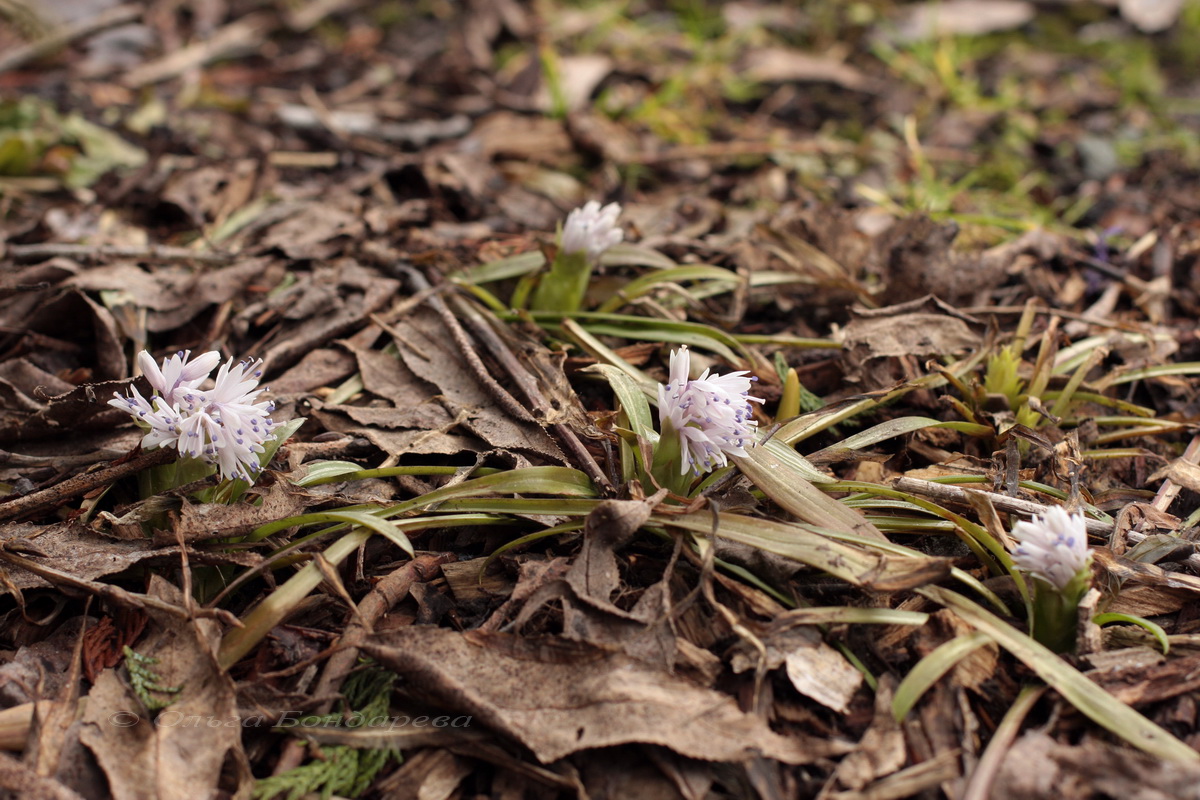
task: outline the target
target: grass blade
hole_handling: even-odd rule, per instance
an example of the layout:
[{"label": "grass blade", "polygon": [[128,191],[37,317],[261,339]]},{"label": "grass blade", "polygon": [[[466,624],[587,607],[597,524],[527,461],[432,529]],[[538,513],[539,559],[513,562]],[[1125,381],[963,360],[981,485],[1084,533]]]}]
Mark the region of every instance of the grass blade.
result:
[{"label": "grass blade", "polygon": [[829,478],[811,465],[790,447],[774,440],[770,440],[750,449],[747,456],[732,458],[744,474],[769,497],[785,509],[806,522],[868,538],[885,539],[882,533],[863,516],[816,488],[811,481],[829,482]]},{"label": "grass blade", "polygon": [[[316,564],[308,563],[271,593],[242,619],[243,626],[230,631],[222,641],[218,656],[221,667],[227,669],[241,659],[297,606],[324,579]],[[479,524],[494,524],[494,519],[475,514],[463,514],[413,518],[388,523],[402,533],[438,527],[465,526]],[[375,529],[364,527],[357,527],[330,545],[322,554],[328,563],[335,567],[369,539]]]},{"label": "grass blade", "polygon": [[1010,626],[970,600],[950,590],[933,586],[917,590],[922,595],[952,610],[979,631],[986,634],[1024,663],[1082,713],[1101,726],[1138,748],[1154,756],[1180,762],[1195,763],[1200,761],[1199,753],[1130,707],[1115,698],[1048,649]]},{"label": "grass blade", "polygon": [[960,661],[981,647],[992,643],[992,638],[984,633],[976,632],[969,635],[951,639],[939,646],[918,662],[897,687],[892,704],[893,715],[897,721],[902,721],[928,689]]},{"label": "grass blade", "polygon": [[894,556],[868,550],[839,541],[802,524],[786,523],[729,513],[712,514],[707,511],[684,515],[653,515],[650,523],[669,528],[679,528],[704,537],[711,534],[792,559],[823,571],[854,585],[882,591],[889,591],[919,587],[947,576],[950,568],[948,560],[920,555]]}]

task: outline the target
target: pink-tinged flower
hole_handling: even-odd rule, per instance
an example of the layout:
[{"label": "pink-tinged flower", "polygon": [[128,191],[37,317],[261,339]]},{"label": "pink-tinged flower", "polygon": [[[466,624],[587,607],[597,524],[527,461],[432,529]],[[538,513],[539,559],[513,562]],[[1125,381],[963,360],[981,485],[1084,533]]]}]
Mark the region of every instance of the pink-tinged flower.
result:
[{"label": "pink-tinged flower", "polygon": [[1062,507],[1050,507],[1044,515],[1029,522],[1019,522],[1013,527],[1012,536],[1018,543],[1013,559],[1017,566],[1026,572],[1061,590],[1065,589],[1075,576],[1089,569],[1092,550],[1088,547],[1085,520],[1081,514],[1070,515]]},{"label": "pink-tinged flower", "polygon": [[220,361],[220,354],[215,351],[208,352],[189,362],[191,351],[181,351],[163,360],[161,370],[148,351],[143,350],[138,355],[137,360],[142,372],[153,388],[168,405],[176,405],[179,401],[182,393],[200,386]]},{"label": "pink-tinged flower", "polygon": [[616,224],[621,211],[621,206],[614,202],[603,207],[596,201],[590,201],[582,207],[574,210],[568,216],[563,230],[561,247],[564,252],[571,253],[586,251],[589,261],[596,264],[605,251],[623,240],[623,232]]},{"label": "pink-tinged flower", "polygon": [[235,365],[231,359],[219,369],[213,389],[203,391],[195,390],[183,395],[188,407],[184,421],[181,452],[217,465],[223,477],[237,477],[252,482],[260,468],[257,454],[264,452],[263,442],[276,438],[271,431],[275,424],[269,415],[275,409],[272,402],[255,402],[264,389],[257,388],[262,361],[245,361]]},{"label": "pink-tinged flower", "polygon": [[658,389],[660,426],[665,426],[667,419],[678,436],[683,454],[681,475],[690,469],[697,475],[728,464],[727,456],[747,456],[745,446],[753,446],[757,423],[753,416],[751,403],[764,401],[748,395],[752,379],[745,370],[712,377],[707,368],[697,380],[690,380],[690,353],[685,345],[671,354],[669,382]]},{"label": "pink-tinged flower", "polygon": [[180,436],[181,414],[177,408],[166,403],[162,396],[152,396],[151,400],[145,399],[136,388],[130,386],[131,397],[126,397],[116,394],[109,404],[131,414],[142,425],[149,428],[141,443],[143,448],[150,449],[157,447],[175,447]]},{"label": "pink-tinged flower", "polygon": [[232,359],[220,367],[212,389],[200,389],[221,357],[215,352],[206,353],[188,364],[186,352],[164,360],[161,371],[144,350],[139,356],[139,362],[157,393],[148,401],[133,386],[129,397],[118,395],[108,403],[129,413],[148,429],[142,441],[142,447],[174,447],[183,455],[203,460],[218,467],[222,478],[241,478],[251,483],[260,469],[258,455],[264,451],[263,443],[274,438],[273,403],[257,401],[263,389],[258,388],[262,361],[246,361],[235,365]]}]

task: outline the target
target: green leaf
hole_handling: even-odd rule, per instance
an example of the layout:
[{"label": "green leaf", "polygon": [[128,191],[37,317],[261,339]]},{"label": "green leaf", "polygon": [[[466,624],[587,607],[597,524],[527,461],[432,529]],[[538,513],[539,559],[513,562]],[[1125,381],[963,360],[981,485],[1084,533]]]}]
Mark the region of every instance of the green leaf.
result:
[{"label": "green leaf", "polygon": [[568,319],[563,321],[562,332],[588,353],[600,361],[617,368],[627,375],[641,390],[645,395],[653,400],[657,399],[657,382],[621,357],[574,320]]},{"label": "green leaf", "polygon": [[415,551],[409,539],[400,528],[397,522],[386,520],[366,512],[342,510],[338,511],[322,512],[322,522],[346,522],[366,528],[384,536],[401,548],[411,557],[415,557]]},{"label": "green leaf", "polygon": [[671,283],[676,284],[687,281],[707,281],[716,283],[737,285],[742,282],[742,278],[732,271],[722,268],[703,265],[670,268],[645,274],[627,283],[611,298],[600,306],[596,311],[603,313],[613,312],[630,301],[648,293],[658,286]]},{"label": "green leaf", "polygon": [[573,521],[530,533],[517,538],[497,548],[487,556],[479,572],[481,578],[494,560],[504,553],[516,548],[547,538],[566,533],[578,533],[582,528],[584,523],[580,521]]},{"label": "green leaf", "polygon": [[[263,442],[263,452],[258,454],[260,468],[265,469],[279,450],[304,423],[307,418],[299,417],[283,423],[274,429],[275,438]],[[240,479],[233,479],[224,482],[214,490],[213,497],[215,502],[233,503],[240,499],[250,487],[250,483]]]},{"label": "green leaf", "polygon": [[375,478],[387,478],[402,475],[418,475],[422,476],[445,475],[454,475],[470,468],[446,466],[413,466],[365,468],[351,462],[337,461],[329,461],[312,464],[309,472],[294,483],[299,486],[312,486],[341,481],[354,481]]},{"label": "green leaf", "polygon": [[546,261],[545,256],[539,251],[535,250],[490,262],[465,270],[461,274],[462,279],[472,283],[481,284],[521,276],[535,272],[543,267]]},{"label": "green leaf", "polygon": [[[739,364],[748,359],[748,354],[744,347],[737,339],[722,331],[703,324],[612,314],[601,314],[594,312],[578,312],[570,315],[572,319],[582,325],[594,336],[606,335],[634,341],[654,341],[684,344],[714,353],[734,364]],[[530,315],[540,325],[549,330],[560,329],[564,314],[556,312],[535,312]]]},{"label": "green leaf", "polygon": [[[221,667],[226,670],[243,657],[295,608],[322,582],[323,574],[314,563],[308,563],[271,593],[242,619],[242,627],[233,629],[222,640],[218,657]],[[486,515],[462,514],[458,515],[437,515],[404,519],[390,523],[401,535],[430,528],[496,524],[497,518]],[[329,564],[335,567],[365,543],[376,529],[357,519],[359,512],[327,512],[353,515],[338,522],[350,522],[363,527],[356,527],[325,549],[322,555]],[[368,514],[375,521],[371,524],[379,524],[379,518]]]},{"label": "green leaf", "polygon": [[148,157],[144,150],[131,144],[113,132],[87,121],[81,116],[73,114],[61,119],[61,130],[64,135],[79,142],[83,154],[73,159],[66,175],[66,185],[77,188],[89,186],[110,170],[118,168],[134,168],[143,165]]},{"label": "green leaf", "polygon": [[601,265],[606,266],[642,266],[657,269],[670,269],[678,266],[674,261],[660,252],[642,245],[628,242],[623,242],[610,247],[601,258]]},{"label": "green leaf", "polygon": [[570,468],[546,466],[506,471],[466,481],[459,484],[432,491],[422,496],[377,511],[380,517],[391,517],[430,507],[451,499],[490,494],[534,494],[564,497],[596,497],[597,491],[585,473]]},{"label": "green leaf", "polygon": [[846,459],[852,456],[853,452],[879,443],[898,436],[929,428],[951,429],[972,436],[986,438],[994,436],[995,432],[990,426],[958,421],[941,421],[929,418],[912,416],[892,419],[850,436],[838,443],[808,455],[808,459],[821,463]]},{"label": "green leaf", "polygon": [[982,646],[992,643],[992,638],[984,633],[976,632],[965,636],[956,637],[942,644],[918,662],[897,687],[892,704],[893,715],[897,721],[903,720],[925,692],[960,661]]},{"label": "green leaf", "polygon": [[585,499],[553,497],[549,498],[512,498],[468,497],[466,498],[445,500],[438,505],[438,512],[511,514],[517,515],[566,516],[585,516],[593,511],[602,500],[596,499]]},{"label": "green leaf", "polygon": [[651,523],[667,528],[679,528],[701,536],[713,535],[792,559],[818,569],[856,586],[885,591],[918,587],[943,578],[948,574],[950,566],[947,560],[916,554],[912,556],[890,556],[831,538],[825,529],[799,523],[786,523],[725,512],[715,515],[708,511],[683,515],[652,515]]},{"label": "green leaf", "polygon": [[654,429],[652,413],[647,397],[647,384],[637,382],[620,368],[606,364],[595,364],[579,371],[585,374],[600,374],[608,381],[622,408],[629,419],[631,430],[640,437],[652,442],[658,438]]},{"label": "green leaf", "polygon": [[1169,638],[1162,627],[1155,623],[1142,617],[1118,612],[1109,612],[1093,616],[1093,623],[1101,626],[1111,623],[1123,622],[1140,627],[1151,633],[1158,642],[1164,655],[1168,653],[1170,648]]},{"label": "green leaf", "polygon": [[556,321],[564,316],[574,316],[582,304],[592,273],[592,265],[586,251],[568,252],[560,249],[551,265],[549,273],[543,274],[535,292],[531,306],[534,320],[547,313],[547,321]]},{"label": "green leaf", "polygon": [[1117,385],[1121,385],[1143,379],[1179,375],[1200,375],[1200,362],[1179,362],[1174,363],[1129,369],[1124,368],[1113,371],[1096,382],[1098,387],[1102,390]]},{"label": "green leaf", "polygon": [[929,615],[925,613],[886,608],[840,607],[813,607],[794,609],[785,612],[773,621],[773,625],[785,625],[790,626],[804,624],[819,625],[834,624],[877,624],[922,626],[928,621]]},{"label": "green leaf", "polygon": [[648,471],[659,487],[667,489],[674,494],[681,497],[688,497],[691,486],[695,479],[695,474],[686,465],[683,443],[670,418],[663,420],[661,433],[654,448],[651,462]]},{"label": "green leaf", "polygon": [[870,538],[884,539],[883,534],[861,515],[818,489],[812,482],[829,482],[830,478],[810,464],[792,448],[772,438],[747,450],[747,456],[732,459],[749,479],[769,497],[790,513],[809,523]]},{"label": "green leaf", "polygon": [[293,481],[294,485],[304,487],[328,482],[342,476],[361,471],[363,469],[362,465],[346,461],[329,460],[316,462],[306,465],[307,469],[305,475]]},{"label": "green leaf", "polygon": [[948,589],[932,586],[916,590],[924,596],[952,610],[979,631],[986,634],[1025,664],[1083,714],[1115,735],[1153,756],[1180,762],[1195,763],[1200,761],[1199,753],[1104,690],[1048,649],[1029,638],[972,601]]}]

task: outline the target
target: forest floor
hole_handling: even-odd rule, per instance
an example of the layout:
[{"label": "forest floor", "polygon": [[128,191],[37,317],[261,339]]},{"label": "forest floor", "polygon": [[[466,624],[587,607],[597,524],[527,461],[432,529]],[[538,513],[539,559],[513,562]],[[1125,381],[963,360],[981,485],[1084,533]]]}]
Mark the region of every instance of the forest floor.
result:
[{"label": "forest floor", "polygon": [[[828,0],[791,4],[694,0],[158,2],[0,0],[0,788],[15,797],[723,798],[1200,798],[1200,466],[1200,3]],[[142,443],[144,432],[109,398],[151,390],[136,355],[146,349],[156,362],[180,351],[259,359],[277,427],[252,487]],[[708,477],[659,489],[657,385],[684,344],[698,372],[751,371],[759,442]],[[1087,518],[1091,566],[1055,647],[1034,612],[1046,598],[1013,562],[1013,525],[1058,505]],[[568,213],[590,201],[620,203],[624,241],[603,254],[579,311],[531,310]]]}]

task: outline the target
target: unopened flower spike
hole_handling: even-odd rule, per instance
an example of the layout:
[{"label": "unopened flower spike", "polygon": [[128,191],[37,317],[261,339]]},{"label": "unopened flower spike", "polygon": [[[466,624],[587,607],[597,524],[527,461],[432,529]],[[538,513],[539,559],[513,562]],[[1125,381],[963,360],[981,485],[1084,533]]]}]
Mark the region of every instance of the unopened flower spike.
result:
[{"label": "unopened flower spike", "polygon": [[1067,514],[1063,508],[1054,506],[1043,515],[1028,522],[1019,522],[1013,527],[1012,536],[1019,542],[1012,559],[1022,570],[1062,591],[1067,589],[1072,580],[1089,570],[1092,552],[1087,543],[1087,534],[1084,516]]},{"label": "unopened flower spike", "polygon": [[163,360],[160,368],[145,350],[138,355],[138,362],[155,392],[148,401],[132,386],[129,397],[118,395],[108,403],[129,413],[148,431],[142,439],[143,448],[174,447],[179,453],[216,466],[223,478],[239,478],[252,483],[260,469],[258,455],[264,451],[263,443],[276,438],[272,431],[276,424],[269,416],[274,409],[273,403],[257,399],[264,390],[258,387],[262,360],[236,363],[231,359],[221,366],[211,389],[200,389],[220,360],[219,352],[208,352],[189,362],[190,352],[182,352]]},{"label": "unopened flower spike", "polygon": [[1032,631],[1034,638],[1056,652],[1069,652],[1075,649],[1080,602],[1091,586],[1092,549],[1087,544],[1086,518],[1079,514],[1068,514],[1062,507],[1052,507],[1044,514],[1028,522],[1019,522],[1013,527],[1012,536],[1018,542],[1013,554],[1013,562],[1017,568],[1032,578]]},{"label": "unopened flower spike", "polygon": [[607,250],[622,241],[624,236],[623,231],[616,225],[621,211],[621,206],[614,202],[603,207],[596,201],[590,201],[582,207],[574,210],[568,216],[563,230],[561,247],[564,252],[569,253],[585,252],[590,261],[596,263]]},{"label": "unopened flower spike", "polygon": [[582,207],[571,211],[563,227],[558,252],[547,273],[543,275],[535,293],[531,307],[535,311],[549,311],[566,314],[576,311],[581,307],[593,271],[606,251],[623,240],[624,235],[617,223],[621,210],[620,204],[612,203],[602,207],[597,201],[590,201]]},{"label": "unopened flower spike", "polygon": [[751,403],[764,401],[749,394],[752,378],[744,370],[716,376],[707,369],[695,380],[690,379],[690,353],[685,345],[671,355],[668,383],[658,388],[660,426],[664,437],[676,435],[681,455],[678,473],[699,475],[727,465],[729,456],[747,456],[746,447],[753,445],[757,426]]}]

